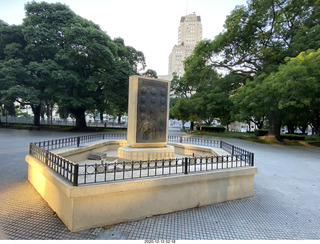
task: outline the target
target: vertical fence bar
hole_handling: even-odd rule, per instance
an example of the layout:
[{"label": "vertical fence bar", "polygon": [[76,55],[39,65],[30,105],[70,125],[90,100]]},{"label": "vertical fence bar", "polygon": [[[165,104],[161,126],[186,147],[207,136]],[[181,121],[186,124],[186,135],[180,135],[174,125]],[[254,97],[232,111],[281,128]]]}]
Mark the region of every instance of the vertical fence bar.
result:
[{"label": "vertical fence bar", "polygon": [[164,175],[164,168],[165,160],[163,158],[162,163],[162,175]]},{"label": "vertical fence bar", "polygon": [[108,168],[107,163],[105,163],[104,166],[104,180],[106,183],[107,179],[107,166]]},{"label": "vertical fence bar", "polygon": [[157,159],[153,162],[155,162],[155,175],[157,175]]},{"label": "vertical fence bar", "polygon": [[87,164],[85,164],[84,167],[84,184],[86,184],[87,168]]},{"label": "vertical fence bar", "polygon": [[74,164],[74,175],[73,182],[73,186],[78,186],[78,180],[79,168],[79,164]]},{"label": "vertical fence bar", "polygon": [[175,161],[177,162],[175,163],[176,169],[176,175],[178,172],[178,159],[177,157]]},{"label": "vertical fence bar", "polygon": [[254,153],[249,154],[251,155],[250,160],[250,166],[254,166]]},{"label": "vertical fence bar", "polygon": [[186,156],[185,158],[184,167],[185,165],[184,170],[184,174],[188,174],[188,159]]},{"label": "vertical fence bar", "polygon": [[123,180],[125,177],[125,171],[126,163],[124,161],[122,165],[123,167],[122,166],[123,174]]},{"label": "vertical fence bar", "polygon": [[97,165],[95,162],[94,169],[94,181],[96,184],[97,180]]},{"label": "vertical fence bar", "polygon": [[131,177],[133,180],[134,167],[134,163],[132,161],[131,168]]}]

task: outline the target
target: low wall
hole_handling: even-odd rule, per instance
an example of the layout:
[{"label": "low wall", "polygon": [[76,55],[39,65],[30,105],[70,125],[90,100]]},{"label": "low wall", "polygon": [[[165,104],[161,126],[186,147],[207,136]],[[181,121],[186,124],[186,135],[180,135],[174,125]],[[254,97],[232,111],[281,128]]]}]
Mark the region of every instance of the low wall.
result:
[{"label": "low wall", "polygon": [[28,180],[48,203],[49,205],[66,225],[70,231],[77,231],[139,219],[154,215],[163,214],[186,209],[227,201],[254,196],[254,176],[257,172],[257,167],[248,167],[227,169],[194,174],[180,175],[173,175],[162,177],[145,178],[132,181],[121,181],[102,184],[94,184],[74,187],[52,171],[48,167],[32,156],[27,155],[26,160],[28,164]]},{"label": "low wall", "polygon": [[[99,152],[104,152],[112,150],[118,150],[119,147],[123,146],[127,146],[127,140],[110,140],[101,142],[102,141],[87,143],[77,148],[68,148],[56,149],[52,151],[52,152],[61,156],[73,162],[77,162],[81,161],[86,160],[90,153]],[[169,146],[174,146],[174,153],[181,155],[197,157],[229,155],[226,151],[220,148],[215,148],[188,144],[176,143],[168,143]]]},{"label": "low wall", "polygon": [[112,141],[96,142],[86,143],[81,146],[77,148],[64,148],[60,149],[52,150],[52,152],[65,158],[73,162],[77,162],[81,161],[86,160],[88,156],[90,153],[99,152],[104,152],[112,150],[116,150],[121,146],[123,146],[127,144],[127,140],[118,140],[116,141]]}]

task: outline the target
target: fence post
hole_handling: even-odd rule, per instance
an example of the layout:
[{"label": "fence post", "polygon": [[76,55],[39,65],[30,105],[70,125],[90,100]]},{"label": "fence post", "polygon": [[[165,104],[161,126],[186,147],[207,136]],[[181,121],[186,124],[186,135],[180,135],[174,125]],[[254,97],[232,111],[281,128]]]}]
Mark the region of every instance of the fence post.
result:
[{"label": "fence post", "polygon": [[79,147],[80,143],[80,136],[78,136],[77,139],[77,147]]},{"label": "fence post", "polygon": [[74,175],[73,182],[73,186],[78,186],[78,178],[79,168],[79,164],[74,164]]},{"label": "fence post", "polygon": [[232,157],[234,154],[234,145],[232,145]]},{"label": "fence post", "polygon": [[45,164],[48,165],[48,158],[49,152],[50,151],[46,150],[45,155]]},{"label": "fence post", "polygon": [[220,148],[222,148],[222,145],[223,141],[220,141]]},{"label": "fence post", "polygon": [[254,166],[254,153],[251,153],[250,156],[250,162],[251,166]]},{"label": "fence post", "polygon": [[184,174],[188,174],[188,159],[189,158],[185,157],[185,165],[183,166],[185,166],[184,170]]}]

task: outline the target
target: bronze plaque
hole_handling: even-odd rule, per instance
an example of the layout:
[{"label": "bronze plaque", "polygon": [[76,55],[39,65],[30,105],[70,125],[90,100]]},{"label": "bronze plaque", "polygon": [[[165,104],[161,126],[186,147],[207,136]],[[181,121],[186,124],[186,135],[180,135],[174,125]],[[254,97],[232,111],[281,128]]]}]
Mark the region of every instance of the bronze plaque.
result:
[{"label": "bronze plaque", "polygon": [[136,142],[140,143],[151,142],[166,142],[167,117],[168,107],[168,83],[155,80],[151,80],[140,78],[139,77],[138,86],[137,116]]}]

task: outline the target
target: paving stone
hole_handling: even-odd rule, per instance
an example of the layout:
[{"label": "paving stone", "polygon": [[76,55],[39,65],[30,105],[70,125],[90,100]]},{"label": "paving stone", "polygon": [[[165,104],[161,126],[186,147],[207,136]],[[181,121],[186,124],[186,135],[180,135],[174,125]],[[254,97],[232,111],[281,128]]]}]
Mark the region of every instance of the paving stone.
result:
[{"label": "paving stone", "polygon": [[320,240],[320,210],[319,206],[320,198],[319,188],[320,184],[320,148],[287,147],[259,144],[231,139],[225,140],[255,153],[255,162],[258,168],[258,173],[255,177],[255,197],[240,200],[210,205],[194,209],[190,209],[163,215],[155,216],[137,221],[127,222],[115,225],[108,231],[98,228],[71,233],[27,180],[27,165],[24,160],[25,156],[28,152],[29,142],[45,140],[56,138],[66,138],[66,134],[56,133],[9,130],[0,129],[0,152],[1,156],[0,167],[0,239],[19,240],[75,240],[110,239],[115,238],[133,240],[149,239],[156,240],[306,240]]}]

